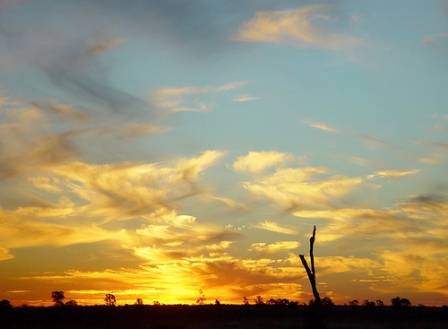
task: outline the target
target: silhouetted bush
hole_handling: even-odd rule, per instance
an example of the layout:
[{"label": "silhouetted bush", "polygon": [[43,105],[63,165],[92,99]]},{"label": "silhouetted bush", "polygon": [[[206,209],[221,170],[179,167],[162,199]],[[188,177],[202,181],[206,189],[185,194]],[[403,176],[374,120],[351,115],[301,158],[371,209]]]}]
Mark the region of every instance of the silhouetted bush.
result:
[{"label": "silhouetted bush", "polygon": [[75,307],[79,304],[77,304],[76,300],[70,300],[64,304],[66,305],[64,306],[71,307]]},{"label": "silhouetted bush", "polygon": [[137,298],[135,304],[135,305],[139,306],[143,306],[144,304],[142,298]]},{"label": "silhouetted bush", "polygon": [[0,301],[0,311],[4,310],[8,310],[12,309],[12,306],[9,300],[4,299]]},{"label": "silhouetted bush", "polygon": [[329,297],[325,297],[321,299],[320,303],[315,301],[315,299],[310,300],[308,304],[311,307],[317,307],[330,308],[334,306],[335,305],[333,301]]},{"label": "silhouetted bush", "polygon": [[282,298],[274,299],[272,298],[267,301],[268,306],[269,305],[284,306],[297,306],[298,304],[298,302],[289,300],[290,299]]},{"label": "silhouetted bush", "polygon": [[348,304],[349,306],[354,307],[358,307],[359,305],[359,301],[355,299],[348,302]]},{"label": "silhouetted bush", "polygon": [[245,305],[249,305],[250,303],[249,299],[245,296],[243,298],[243,304]]},{"label": "silhouetted bush", "polygon": [[379,299],[375,301],[376,306],[379,307],[384,307],[384,302],[381,300]]},{"label": "silhouetted bush", "polygon": [[254,301],[255,305],[259,306],[264,305],[265,305],[265,304],[264,300],[262,296],[257,296]]},{"label": "silhouetted bush", "polygon": [[199,296],[196,300],[196,304],[199,305],[204,305],[204,304],[206,300],[206,298],[204,294],[202,288],[199,292]]},{"label": "silhouetted bush", "polygon": [[374,301],[364,300],[363,304],[362,305],[363,307],[368,308],[372,308],[376,307],[376,305]]},{"label": "silhouetted bush", "polygon": [[411,304],[410,300],[406,298],[402,298],[398,296],[391,299],[391,305],[395,308],[401,308],[410,307],[411,305]]},{"label": "silhouetted bush", "polygon": [[116,306],[116,297],[112,294],[106,294],[104,300],[106,305],[109,306]]},{"label": "silhouetted bush", "polygon": [[64,305],[63,301],[65,298],[64,292],[62,291],[54,291],[51,293],[51,297],[56,307],[57,306],[62,306]]}]

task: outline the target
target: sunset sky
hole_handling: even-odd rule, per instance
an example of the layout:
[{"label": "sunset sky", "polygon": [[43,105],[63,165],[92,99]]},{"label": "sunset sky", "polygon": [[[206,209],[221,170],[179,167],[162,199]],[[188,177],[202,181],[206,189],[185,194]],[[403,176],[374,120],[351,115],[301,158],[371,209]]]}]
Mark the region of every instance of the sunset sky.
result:
[{"label": "sunset sky", "polygon": [[448,0],[299,1],[275,0],[182,1],[57,0],[0,0],[0,299],[9,299],[14,305],[51,305],[50,291],[63,290],[68,298],[83,304],[103,303],[104,293],[114,293],[119,304],[132,303],[139,297],[146,303],[194,303],[202,290],[207,302],[241,303],[244,297],[286,298],[307,302],[313,298],[298,253],[308,253],[308,240],[313,224],[317,225],[316,257],[317,277],[321,294],[341,304],[352,299],[388,300],[397,295],[428,305],[448,304]]}]

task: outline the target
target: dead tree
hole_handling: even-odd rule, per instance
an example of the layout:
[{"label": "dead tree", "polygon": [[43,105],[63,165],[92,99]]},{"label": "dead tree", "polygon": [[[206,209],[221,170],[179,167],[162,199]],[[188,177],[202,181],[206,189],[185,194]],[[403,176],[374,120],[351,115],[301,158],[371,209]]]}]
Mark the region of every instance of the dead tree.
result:
[{"label": "dead tree", "polygon": [[316,231],[316,226],[314,226],[313,229],[313,233],[309,240],[310,242],[310,248],[309,252],[311,265],[311,268],[310,268],[304,255],[302,254],[299,255],[300,258],[303,266],[305,269],[307,273],[309,281],[311,286],[315,301],[316,304],[319,305],[321,304],[321,300],[316,284],[316,274],[315,270],[314,253],[314,246]]}]

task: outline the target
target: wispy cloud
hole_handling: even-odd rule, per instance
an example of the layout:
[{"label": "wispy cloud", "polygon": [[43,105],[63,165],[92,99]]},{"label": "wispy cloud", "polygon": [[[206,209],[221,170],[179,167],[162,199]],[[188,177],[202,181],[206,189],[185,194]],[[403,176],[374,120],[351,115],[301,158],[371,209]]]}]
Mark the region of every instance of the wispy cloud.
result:
[{"label": "wispy cloud", "polygon": [[404,177],[418,174],[421,171],[418,169],[410,169],[408,170],[384,170],[378,171],[370,175],[368,175],[367,179],[380,178],[386,178],[395,179]]},{"label": "wispy cloud", "polygon": [[368,134],[360,134],[356,136],[361,139],[368,147],[376,149],[377,148],[389,148],[393,147],[393,146],[384,140],[374,135]]},{"label": "wispy cloud", "polygon": [[251,244],[250,249],[248,250],[264,253],[274,253],[282,251],[295,249],[299,247],[300,243],[296,241],[278,241],[280,242],[270,243],[266,243],[262,242],[256,243]]},{"label": "wispy cloud", "polygon": [[151,104],[157,108],[160,109],[171,112],[208,112],[212,110],[212,106],[203,100],[200,96],[211,95],[219,93],[226,92],[239,88],[245,85],[246,81],[237,81],[218,86],[211,86],[199,87],[195,86],[191,87],[178,87],[160,88],[151,93],[150,100]]},{"label": "wispy cloud", "polygon": [[233,164],[233,170],[240,172],[247,172],[256,174],[262,172],[267,169],[284,163],[293,159],[292,154],[283,153],[275,151],[251,151],[246,155],[238,157]]},{"label": "wispy cloud", "polygon": [[293,235],[297,234],[297,231],[294,230],[290,228],[282,226],[279,224],[275,222],[268,220],[266,220],[255,225],[254,227],[260,229],[282,234]]},{"label": "wispy cloud", "polygon": [[259,99],[259,97],[257,97],[245,94],[246,95],[239,95],[233,98],[233,101],[236,102],[247,102],[254,101]]},{"label": "wispy cloud", "polygon": [[433,46],[438,45],[443,42],[446,41],[448,41],[448,32],[443,32],[439,33],[430,35],[427,35],[422,38],[422,41],[425,46]]},{"label": "wispy cloud", "polygon": [[14,258],[13,255],[11,255],[8,249],[1,247],[0,248],[0,261],[8,260]]},{"label": "wispy cloud", "polygon": [[442,163],[444,160],[444,155],[439,152],[433,152],[433,153],[423,156],[422,156],[418,158],[418,162],[429,165],[436,165]]},{"label": "wispy cloud", "polygon": [[245,42],[274,43],[281,43],[290,44],[303,47],[313,47],[332,50],[342,50],[354,47],[360,44],[361,40],[358,38],[342,32],[338,33],[333,29],[325,28],[323,23],[328,23],[335,19],[332,5],[310,5],[295,9],[278,11],[261,11],[256,13],[254,18],[243,24],[233,38],[235,40]]},{"label": "wispy cloud", "polygon": [[285,209],[291,212],[298,208],[309,209],[320,209],[328,207],[337,202],[340,197],[344,196],[363,183],[364,179],[357,177],[329,176],[326,168],[318,167],[301,167],[299,168],[282,168],[277,170],[274,174],[248,181],[243,183],[243,187],[252,194],[259,197],[264,198]]},{"label": "wispy cloud", "polygon": [[329,133],[338,133],[339,131],[335,128],[330,126],[329,124],[321,122],[316,122],[305,120],[302,122],[312,128],[316,129]]},{"label": "wispy cloud", "polygon": [[93,55],[98,55],[107,51],[114,48],[118,47],[123,44],[125,40],[121,38],[110,38],[102,40],[101,40],[89,47],[88,51]]}]

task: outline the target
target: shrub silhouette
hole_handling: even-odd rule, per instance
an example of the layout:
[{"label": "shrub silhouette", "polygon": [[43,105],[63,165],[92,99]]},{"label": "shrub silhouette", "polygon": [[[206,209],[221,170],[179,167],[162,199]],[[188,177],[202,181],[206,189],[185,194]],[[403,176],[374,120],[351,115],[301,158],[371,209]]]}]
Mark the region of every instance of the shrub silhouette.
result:
[{"label": "shrub silhouette", "polygon": [[65,298],[64,292],[62,291],[54,291],[51,293],[51,297],[56,307],[57,306],[62,306],[64,305],[63,301]]},{"label": "shrub silhouette", "polygon": [[76,301],[77,300],[69,300],[69,301],[65,303],[65,306],[71,307],[75,307],[78,306],[78,305]]},{"label": "shrub silhouette", "polygon": [[249,299],[245,296],[243,298],[243,304],[245,305],[249,305],[250,303]]},{"label": "shrub silhouette", "polygon": [[375,301],[376,306],[379,307],[384,307],[384,302],[381,300],[379,299]]},{"label": "shrub silhouette", "polygon": [[206,300],[205,296],[202,289],[199,292],[199,296],[196,300],[196,304],[200,305],[204,305],[204,304]]},{"label": "shrub silhouette", "polygon": [[374,301],[364,300],[363,304],[362,305],[363,307],[368,308],[372,308],[376,307],[376,305]]},{"label": "shrub silhouette", "polygon": [[325,297],[321,299],[320,302],[317,302],[316,299],[311,299],[308,304],[311,307],[318,307],[329,308],[334,306],[335,305],[331,298],[327,297]]},{"label": "shrub silhouette", "polygon": [[254,301],[255,305],[263,305],[265,304],[264,300],[262,296],[257,296]]},{"label": "shrub silhouette", "polygon": [[137,298],[135,304],[136,305],[140,306],[144,305],[142,298]]},{"label": "shrub silhouette", "polygon": [[292,301],[288,299],[284,298],[280,298],[276,299],[272,298],[267,301],[268,306],[269,305],[282,306],[296,306],[299,304],[295,301]]},{"label": "shrub silhouette", "polygon": [[104,300],[106,305],[108,306],[112,306],[112,307],[116,305],[116,297],[112,294],[106,294]]},{"label": "shrub silhouette", "polygon": [[402,298],[398,296],[391,299],[391,303],[392,307],[397,308],[401,308],[410,307],[411,305],[411,304],[410,300],[406,298]]},{"label": "shrub silhouette", "polygon": [[349,306],[354,307],[358,307],[359,305],[359,301],[355,299],[348,302],[348,304]]},{"label": "shrub silhouette", "polygon": [[8,310],[12,309],[12,306],[9,300],[4,299],[0,301],[0,311],[3,310]]},{"label": "shrub silhouette", "polygon": [[219,299],[215,299],[215,304],[216,306],[220,306],[221,304],[221,303]]}]

